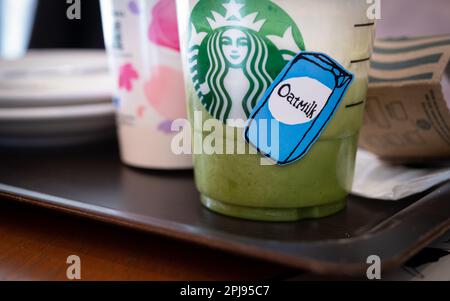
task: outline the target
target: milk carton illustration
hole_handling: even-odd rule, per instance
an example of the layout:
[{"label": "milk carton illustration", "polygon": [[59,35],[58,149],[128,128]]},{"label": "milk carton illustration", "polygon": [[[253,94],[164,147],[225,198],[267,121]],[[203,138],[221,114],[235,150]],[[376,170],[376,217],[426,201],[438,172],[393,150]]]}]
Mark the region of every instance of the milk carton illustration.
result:
[{"label": "milk carton illustration", "polygon": [[353,80],[354,76],[334,60],[325,54],[312,52],[301,52],[289,62],[271,85],[253,110],[247,122],[244,133],[246,141],[255,147],[264,155],[270,158],[280,165],[290,164],[300,159],[307,154],[313,144],[317,141],[329,122],[333,117]]}]

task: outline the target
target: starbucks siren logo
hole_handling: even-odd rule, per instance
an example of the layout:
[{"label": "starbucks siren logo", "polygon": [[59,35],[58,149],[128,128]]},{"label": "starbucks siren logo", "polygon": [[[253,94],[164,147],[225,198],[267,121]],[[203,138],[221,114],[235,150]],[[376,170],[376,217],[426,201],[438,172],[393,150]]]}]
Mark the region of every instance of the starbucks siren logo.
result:
[{"label": "starbucks siren logo", "polygon": [[205,109],[215,118],[225,122],[229,119],[247,119],[257,102],[286,64],[290,60],[300,51],[304,49],[303,39],[300,32],[292,18],[281,8],[270,0],[200,0],[195,6],[191,14],[189,45],[189,61],[191,74],[196,92]]}]

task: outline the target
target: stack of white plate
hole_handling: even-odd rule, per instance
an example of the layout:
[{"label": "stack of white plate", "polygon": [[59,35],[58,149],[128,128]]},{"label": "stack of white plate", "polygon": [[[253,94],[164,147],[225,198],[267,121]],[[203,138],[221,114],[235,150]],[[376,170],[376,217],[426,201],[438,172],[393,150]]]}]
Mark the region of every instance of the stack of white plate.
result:
[{"label": "stack of white plate", "polygon": [[112,84],[109,75],[106,54],[102,51],[91,51],[47,50],[45,51],[32,51],[23,59],[11,61],[0,61],[0,146],[49,146],[70,145],[102,140],[113,136],[115,124],[112,100]]}]

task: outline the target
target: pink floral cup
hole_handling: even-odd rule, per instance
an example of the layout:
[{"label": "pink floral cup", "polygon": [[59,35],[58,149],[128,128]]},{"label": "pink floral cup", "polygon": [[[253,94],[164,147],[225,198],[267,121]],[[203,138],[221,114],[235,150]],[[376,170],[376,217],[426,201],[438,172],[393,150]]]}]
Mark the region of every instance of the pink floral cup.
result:
[{"label": "pink floral cup", "polygon": [[171,126],[174,120],[186,117],[186,111],[183,76],[181,68],[175,0],[101,0],[102,15],[105,43],[109,57],[111,73],[115,80],[115,103],[117,110],[117,125],[122,159],[124,163],[137,167],[157,169],[183,169],[192,167],[192,160],[190,155],[175,155],[171,148],[172,139],[177,133],[172,131]]}]

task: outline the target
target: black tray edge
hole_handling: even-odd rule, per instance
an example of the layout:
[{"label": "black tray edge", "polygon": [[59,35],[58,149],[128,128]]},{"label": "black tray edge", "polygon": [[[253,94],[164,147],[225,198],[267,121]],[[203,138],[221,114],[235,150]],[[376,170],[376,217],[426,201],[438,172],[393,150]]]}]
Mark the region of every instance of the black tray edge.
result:
[{"label": "black tray edge", "polygon": [[[146,232],[189,242],[215,249],[277,263],[291,267],[308,270],[318,274],[356,276],[365,275],[368,266],[364,260],[349,260],[341,256],[341,250],[357,248],[359,243],[367,242],[367,235],[356,238],[342,240],[334,240],[312,243],[308,243],[310,250],[306,251],[317,252],[318,248],[335,249],[342,245],[345,249],[335,250],[339,260],[332,261],[314,256],[299,256],[295,254],[295,246],[290,250],[277,251],[274,244],[264,250],[258,247],[239,242],[228,243],[215,239],[213,235],[201,236],[181,231],[174,225],[169,227],[161,225],[160,221],[136,215],[102,207],[69,200],[6,185],[0,184],[0,196],[7,199],[82,217]],[[389,271],[399,267],[419,251],[450,230],[450,216],[440,216],[440,222],[435,223],[432,227],[425,225],[411,234],[417,236],[417,241],[408,248],[399,249],[395,255],[389,253],[382,257],[383,272]],[[421,217],[421,212],[426,210],[434,195],[439,193],[435,191],[395,215],[386,221],[372,234],[381,239],[388,235],[392,235],[393,230],[401,224],[398,217],[408,215],[416,219]],[[450,200],[445,200],[437,198],[434,203],[443,203],[450,204]],[[450,182],[444,188],[450,191]],[[374,249],[375,253],[384,251]]]}]

